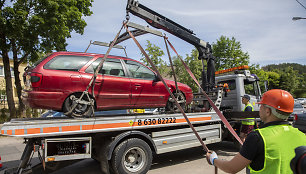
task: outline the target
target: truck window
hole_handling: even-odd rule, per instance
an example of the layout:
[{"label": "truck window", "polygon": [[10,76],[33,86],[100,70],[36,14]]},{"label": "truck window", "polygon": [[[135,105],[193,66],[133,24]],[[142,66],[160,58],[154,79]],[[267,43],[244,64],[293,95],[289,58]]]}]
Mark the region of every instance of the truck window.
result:
[{"label": "truck window", "polygon": [[256,96],[260,95],[258,93],[258,89],[256,83],[252,82],[253,83],[250,83],[246,80],[244,80],[244,84],[245,94],[254,95],[252,96]]},{"label": "truck window", "polygon": [[230,90],[236,90],[236,85],[235,80],[230,80],[226,81],[223,81],[217,82],[222,84],[227,83],[228,85]]}]

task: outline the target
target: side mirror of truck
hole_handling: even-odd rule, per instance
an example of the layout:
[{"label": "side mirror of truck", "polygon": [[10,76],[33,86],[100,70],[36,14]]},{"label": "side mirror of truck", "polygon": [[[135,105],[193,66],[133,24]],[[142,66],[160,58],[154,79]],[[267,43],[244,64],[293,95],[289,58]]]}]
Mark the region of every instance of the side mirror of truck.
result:
[{"label": "side mirror of truck", "polygon": [[265,92],[268,91],[268,81],[266,79],[264,82],[265,90]]},{"label": "side mirror of truck", "polygon": [[256,81],[256,79],[252,78],[247,78],[246,81],[250,84]]}]

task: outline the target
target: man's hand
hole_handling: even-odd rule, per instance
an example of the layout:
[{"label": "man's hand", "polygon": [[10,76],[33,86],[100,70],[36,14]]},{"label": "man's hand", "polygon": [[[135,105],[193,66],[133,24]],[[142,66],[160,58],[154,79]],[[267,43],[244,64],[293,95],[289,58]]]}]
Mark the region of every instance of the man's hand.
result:
[{"label": "man's hand", "polygon": [[217,154],[213,151],[208,151],[206,154],[206,158],[208,162],[210,165],[214,165],[214,160],[217,159],[218,159],[218,158]]}]

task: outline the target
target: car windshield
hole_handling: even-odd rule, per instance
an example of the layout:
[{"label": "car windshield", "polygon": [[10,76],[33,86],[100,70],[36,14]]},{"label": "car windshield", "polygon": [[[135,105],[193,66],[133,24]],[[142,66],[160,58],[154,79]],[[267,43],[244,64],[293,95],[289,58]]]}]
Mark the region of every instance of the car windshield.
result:
[{"label": "car windshield", "polygon": [[294,108],[303,108],[302,104],[298,103],[295,103],[294,106]]}]

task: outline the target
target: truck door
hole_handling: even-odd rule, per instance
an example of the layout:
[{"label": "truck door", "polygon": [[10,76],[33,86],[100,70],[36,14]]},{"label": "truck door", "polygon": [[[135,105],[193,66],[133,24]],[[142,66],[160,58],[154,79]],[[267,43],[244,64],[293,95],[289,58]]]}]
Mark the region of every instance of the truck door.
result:
[{"label": "truck door", "polygon": [[250,97],[250,102],[253,106],[255,111],[259,111],[259,108],[258,104],[255,104],[260,100],[261,92],[258,84],[258,80],[254,79],[256,78],[252,78],[246,77],[248,78],[244,79],[244,86],[245,94],[249,95]]}]

